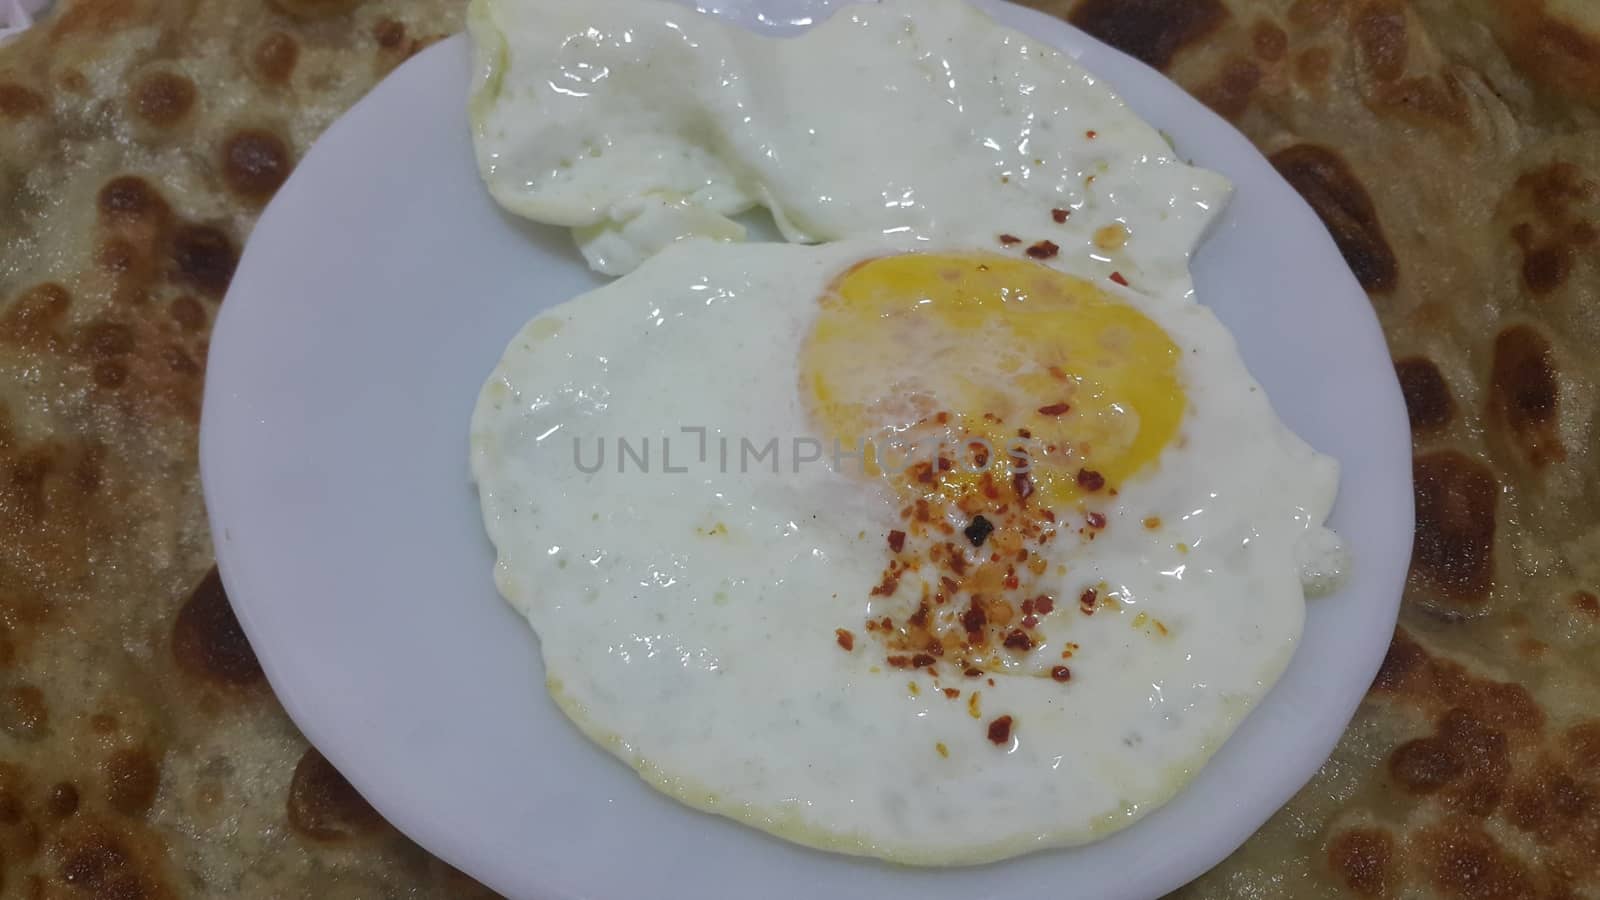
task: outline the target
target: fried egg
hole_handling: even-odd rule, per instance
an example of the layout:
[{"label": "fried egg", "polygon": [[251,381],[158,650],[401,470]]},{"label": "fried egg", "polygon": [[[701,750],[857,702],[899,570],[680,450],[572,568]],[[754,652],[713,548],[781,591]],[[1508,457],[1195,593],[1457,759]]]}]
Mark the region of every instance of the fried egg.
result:
[{"label": "fried egg", "polygon": [[[1180,161],[1165,140],[1073,62],[953,0],[895,0],[844,9],[797,39],[760,38],[678,5],[646,0],[475,0],[470,17],[479,70],[471,107],[480,169],[492,195],[511,212],[572,229],[591,266],[625,277],[534,318],[511,343],[478,399],[470,452],[501,592],[538,632],[550,694],[578,727],[669,796],[803,844],[912,864],[961,865],[1094,840],[1137,821],[1189,781],[1285,669],[1303,625],[1306,595],[1336,585],[1346,562],[1338,538],[1324,526],[1336,493],[1338,467],[1283,427],[1219,321],[1195,300],[1187,260],[1229,192],[1225,179]],[[765,206],[793,245],[748,244],[734,215]]]},{"label": "fried egg", "polygon": [[804,246],[680,241],[622,279],[538,316],[515,339],[484,388],[472,424],[472,460],[502,593],[538,632],[551,695],[586,734],[678,800],[808,845],[921,865],[967,864],[1092,840],[1128,825],[1173,795],[1199,769],[1285,668],[1304,622],[1303,582],[1324,571],[1338,467],[1285,429],[1244,367],[1227,332],[1204,306],[1145,295],[1056,259],[1050,266],[1019,251],[889,237]]},{"label": "fried egg", "polygon": [[[1008,221],[1029,244],[1047,239],[1102,277],[1118,270],[1130,280],[1164,289],[1187,279],[1187,253],[1228,195],[1225,178],[1184,164],[1164,138],[1068,56],[993,21],[961,0],[896,0],[846,7],[797,38],[764,38],[678,4],[652,0],[474,0],[469,17],[477,70],[471,105],[474,140],[481,172],[492,195],[514,214],[572,228],[592,267],[619,275],[671,242],[693,236],[736,242],[746,232],[733,217],[756,206],[768,208],[789,241],[816,242],[882,233],[929,239]],[[1043,210],[1047,218],[1017,223],[1018,210]]]}]

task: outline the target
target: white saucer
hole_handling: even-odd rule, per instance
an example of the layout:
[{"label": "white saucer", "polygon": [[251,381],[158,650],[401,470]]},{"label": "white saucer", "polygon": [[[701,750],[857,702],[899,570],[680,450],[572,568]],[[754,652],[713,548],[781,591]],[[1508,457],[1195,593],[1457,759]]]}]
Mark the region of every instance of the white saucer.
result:
[{"label": "white saucer", "polygon": [[[1289,426],[1343,464],[1342,493],[1332,521],[1354,552],[1353,578],[1339,594],[1313,602],[1303,640],[1285,677],[1183,794],[1133,827],[1095,844],[971,869],[915,870],[803,849],[669,801],[576,732],[546,696],[535,636],[494,591],[492,557],[467,472],[467,425],[480,385],[514,331],[536,312],[598,284],[565,234],[503,216],[478,182],[467,126],[468,44],[458,36],[412,59],[326,132],[267,209],[249,242],[212,337],[202,430],[202,473],[219,562],[233,603],[280,699],[311,740],[390,821],[436,854],[510,897],[869,897],[875,900],[1042,896],[1151,899],[1219,862],[1309,779],[1334,745],[1380,663],[1391,636],[1412,540],[1410,444],[1406,415],[1382,335],[1367,300],[1315,216],[1243,137],[1157,73],[1043,14],[987,2],[995,17],[1076,55],[1194,160],[1233,179],[1238,193],[1195,262],[1200,295],[1236,333],[1244,357]],[[720,11],[788,31],[830,3],[745,1]]]}]

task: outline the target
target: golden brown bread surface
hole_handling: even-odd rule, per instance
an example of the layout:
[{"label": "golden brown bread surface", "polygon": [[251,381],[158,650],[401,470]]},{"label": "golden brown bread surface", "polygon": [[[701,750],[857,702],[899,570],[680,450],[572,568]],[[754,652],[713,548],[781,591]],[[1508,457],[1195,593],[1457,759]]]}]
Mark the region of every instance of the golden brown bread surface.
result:
[{"label": "golden brown bread surface", "polygon": [[[482,891],[390,830],[305,743],[277,707],[214,577],[195,467],[197,413],[210,323],[255,214],[324,125],[420,44],[459,27],[461,0],[68,0],[52,19],[0,52],[0,897],[467,897]],[[1600,898],[1600,495],[1593,455],[1600,334],[1600,7],[1592,0],[1033,0],[1158,66],[1241,127],[1320,212],[1384,322],[1415,429],[1418,523],[1414,569],[1396,641],[1369,699],[1319,776],[1245,846],[1181,897]]]}]

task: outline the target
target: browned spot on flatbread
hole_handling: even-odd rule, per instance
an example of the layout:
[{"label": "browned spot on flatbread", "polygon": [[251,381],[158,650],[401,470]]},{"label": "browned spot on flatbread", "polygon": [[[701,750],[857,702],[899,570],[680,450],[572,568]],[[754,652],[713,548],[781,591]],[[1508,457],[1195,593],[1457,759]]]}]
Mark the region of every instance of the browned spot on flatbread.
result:
[{"label": "browned spot on flatbread", "polygon": [[70,305],[70,295],[60,284],[45,283],[29,289],[0,315],[0,341],[38,350],[53,350],[59,342],[57,326],[62,320]]},{"label": "browned spot on flatbread", "polygon": [[55,20],[50,34],[52,41],[74,33],[101,34],[108,33],[120,25],[134,18],[137,11],[134,0],[79,0],[64,5],[61,13]]},{"label": "browned spot on flatbread", "polygon": [[1444,897],[1477,900],[1536,900],[1538,893],[1534,880],[1524,865],[1507,851],[1476,821],[1463,817],[1453,817],[1414,832],[1408,843],[1409,849],[1419,863],[1431,886]]},{"label": "browned spot on flatbread", "polygon": [[45,98],[36,91],[23,85],[10,82],[0,82],[0,118],[11,119],[20,119],[36,115],[45,109]]},{"label": "browned spot on flatbread", "polygon": [[199,332],[206,326],[208,317],[202,304],[191,295],[184,294],[173,299],[169,305],[169,314],[184,332]]},{"label": "browned spot on flatbread", "polygon": [[54,818],[64,818],[73,814],[79,809],[80,797],[76,786],[69,781],[64,781],[54,785],[46,792],[45,801],[45,808],[47,813]]},{"label": "browned spot on flatbread", "polygon": [[1332,63],[1331,51],[1324,47],[1311,47],[1297,56],[1294,63],[1294,76],[1297,83],[1304,87],[1316,89],[1323,86],[1327,80]]},{"label": "browned spot on flatbread", "polygon": [[1223,63],[1221,70],[1215,79],[1195,91],[1195,96],[1220,115],[1230,119],[1236,119],[1245,112],[1262,78],[1261,70],[1254,62],[1242,56],[1233,56]]},{"label": "browned spot on flatbread", "polygon": [[1454,403],[1447,383],[1436,365],[1429,359],[1419,356],[1400,360],[1395,365],[1396,373],[1406,405],[1412,431],[1423,431],[1440,428],[1448,424],[1454,414]]},{"label": "browned spot on flatbread", "polygon": [[315,748],[308,748],[297,765],[290,785],[287,803],[287,814],[290,825],[303,835],[321,841],[342,840],[373,830],[382,822],[376,811]]},{"label": "browned spot on flatbread", "polygon": [[0,824],[16,824],[22,820],[25,809],[24,796],[27,790],[26,779],[21,769],[13,763],[0,761]]},{"label": "browned spot on flatbread", "polygon": [[57,878],[80,896],[116,900],[166,900],[174,895],[161,876],[162,848],[148,835],[135,836],[106,822],[83,820],[81,816],[71,821],[51,846],[51,856],[58,860]]},{"label": "browned spot on flatbread", "polygon": [[263,674],[259,662],[228,600],[218,571],[214,566],[201,580],[177,615],[173,630],[172,649],[181,667],[192,674],[225,684],[246,685],[261,681]]},{"label": "browned spot on flatbread", "polygon": [[169,208],[161,194],[145,180],[137,176],[125,175],[108,180],[102,187],[97,197],[97,207],[102,221],[109,224],[152,223],[164,221],[170,214]]},{"label": "browned spot on flatbread", "polygon": [[1543,711],[1525,686],[1478,677],[1453,660],[1433,656],[1402,628],[1398,630],[1372,687],[1373,693],[1438,715],[1443,722],[1452,710],[1464,710],[1485,727],[1496,731],[1526,735],[1535,734],[1542,728],[1545,719]]},{"label": "browned spot on flatbread", "polygon": [[1158,69],[1165,69],[1177,52],[1211,34],[1227,19],[1227,10],[1219,0],[1083,0],[1069,13],[1068,20],[1074,25],[1102,41]]},{"label": "browned spot on flatbread", "polygon": [[1398,0],[1368,0],[1358,7],[1351,21],[1351,28],[1365,68],[1372,76],[1381,81],[1394,81],[1405,71],[1408,46],[1407,22],[1405,6]]},{"label": "browned spot on flatbread", "polygon": [[1555,369],[1553,352],[1549,341],[1531,325],[1514,325],[1503,330],[1495,340],[1490,390],[1493,408],[1532,463],[1541,466],[1566,459],[1566,452],[1556,428],[1560,390]]},{"label": "browned spot on flatbread", "polygon": [[1383,231],[1374,206],[1365,188],[1338,154],[1324,147],[1301,143],[1274,154],[1270,159],[1280,173],[1306,200],[1321,218],[1357,279],[1369,293],[1384,294],[1394,290],[1398,277],[1398,264]]},{"label": "browned spot on flatbread", "polygon": [[113,809],[127,816],[143,816],[153,804],[160,784],[160,766],[147,748],[119,748],[106,758],[101,767],[106,802]]},{"label": "browned spot on flatbread", "polygon": [[1495,475],[1484,465],[1458,451],[1437,451],[1416,457],[1413,466],[1416,506],[1415,537],[1412,576],[1453,604],[1472,608],[1486,602],[1492,585],[1495,518],[1499,486]]},{"label": "browned spot on flatbread", "polygon": [[1295,0],[1288,12],[1289,21],[1298,27],[1307,30],[1315,30],[1323,28],[1332,23],[1343,11],[1345,0]]},{"label": "browned spot on flatbread", "polygon": [[1283,59],[1287,51],[1288,37],[1284,30],[1271,20],[1261,18],[1251,27],[1251,43],[1256,56],[1266,62],[1276,62]]},{"label": "browned spot on flatbread", "polygon": [[222,146],[222,171],[225,182],[233,193],[255,202],[265,202],[287,178],[292,165],[289,149],[282,139],[272,132],[261,129],[241,129],[229,136]]},{"label": "browned spot on flatbread", "polygon": [[406,38],[406,30],[404,24],[391,18],[384,18],[375,25],[373,31],[374,38],[379,46],[387,50],[391,50],[401,47]]},{"label": "browned spot on flatbread", "polygon": [[1557,161],[1529,171],[1517,179],[1511,202],[1519,214],[1510,234],[1523,254],[1522,276],[1525,286],[1535,295],[1550,294],[1570,281],[1579,254],[1600,240],[1600,229],[1574,211],[1573,207],[1595,200],[1600,190],[1578,167],[1570,163]]},{"label": "browned spot on flatbread", "polygon": [[179,227],[172,237],[171,257],[172,265],[171,278],[210,297],[219,298],[225,293],[237,264],[237,254],[231,239],[219,229],[211,226],[192,224]]},{"label": "browned spot on flatbread", "polygon": [[361,0],[268,0],[272,5],[283,12],[300,19],[322,19],[346,13],[360,4]]},{"label": "browned spot on flatbread", "polygon": [[1531,76],[1554,90],[1593,105],[1600,101],[1600,40],[1576,27],[1569,21],[1552,13],[1546,0],[1498,0],[1504,31],[1500,38],[1510,56]]},{"label": "browned spot on flatbread", "polygon": [[13,686],[0,695],[0,729],[13,738],[22,741],[36,741],[45,736],[49,720],[49,715],[43,692],[36,686],[24,683]]},{"label": "browned spot on flatbread", "polygon": [[1541,842],[1548,845],[1559,842],[1564,833],[1581,826],[1580,820],[1595,809],[1596,799],[1593,789],[1573,778],[1571,774],[1554,765],[1548,763],[1534,767],[1532,772],[1512,789],[1507,818],[1520,830],[1531,833]]},{"label": "browned spot on flatbread", "polygon": [[182,74],[168,71],[156,71],[148,73],[137,80],[132,87],[130,98],[132,109],[140,119],[155,126],[170,127],[183,120],[191,110],[197,97],[197,91],[192,81]]},{"label": "browned spot on flatbread", "polygon": [[297,63],[300,51],[299,45],[291,35],[279,31],[271,33],[264,37],[256,47],[253,57],[255,72],[259,79],[268,84],[283,84],[292,76]]},{"label": "browned spot on flatbread", "polygon": [[1426,737],[1403,743],[1389,756],[1389,774],[1401,787],[1413,794],[1430,794],[1440,789],[1461,774],[1465,765],[1450,746],[1438,737]]},{"label": "browned spot on flatbread", "polygon": [[1386,828],[1361,827],[1344,830],[1330,842],[1328,853],[1329,866],[1346,888],[1360,897],[1379,898],[1388,896],[1397,879],[1393,868],[1394,838]]}]

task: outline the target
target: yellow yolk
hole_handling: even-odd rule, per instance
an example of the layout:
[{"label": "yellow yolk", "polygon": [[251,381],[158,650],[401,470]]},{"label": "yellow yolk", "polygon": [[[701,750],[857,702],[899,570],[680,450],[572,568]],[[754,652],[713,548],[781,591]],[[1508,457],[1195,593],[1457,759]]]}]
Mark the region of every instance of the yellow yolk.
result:
[{"label": "yellow yolk", "polygon": [[1174,437],[1186,405],[1177,370],[1179,351],[1164,330],[1131,306],[1085,281],[1032,261],[977,253],[962,255],[905,254],[868,260],[840,275],[821,299],[821,311],[801,353],[801,389],[814,423],[846,449],[866,447],[865,471],[894,477],[916,462],[946,456],[952,464],[941,480],[943,492],[969,492],[985,467],[1025,467],[1042,502],[1057,506],[1079,497],[1082,470],[1114,487],[1152,463]]}]

